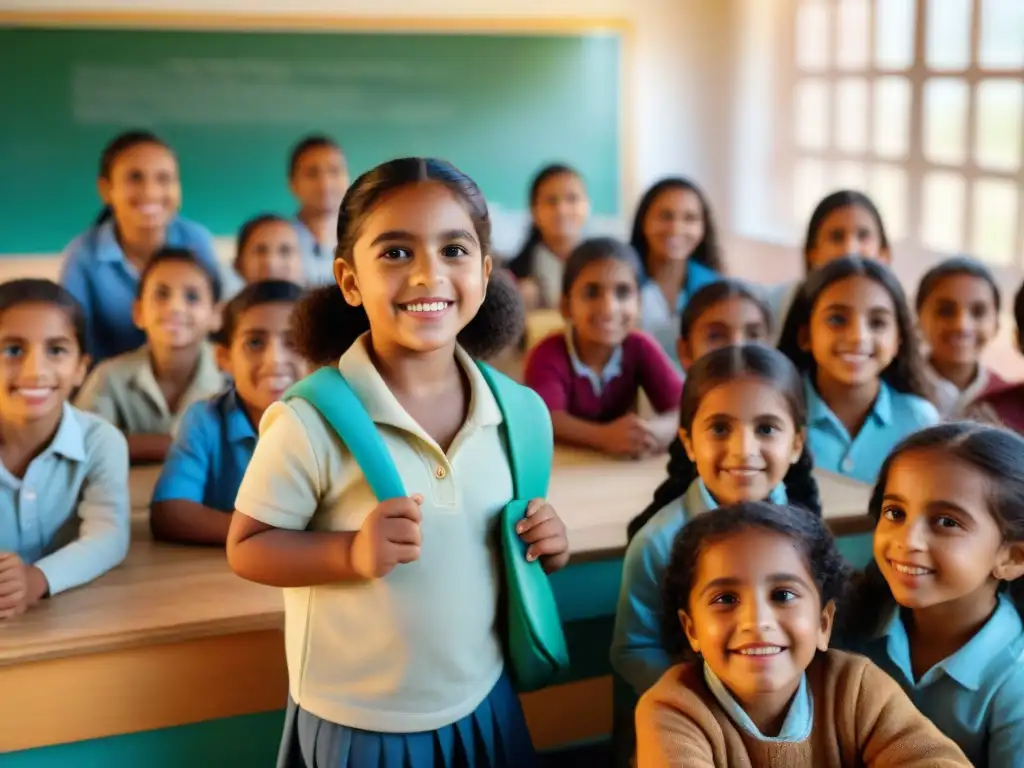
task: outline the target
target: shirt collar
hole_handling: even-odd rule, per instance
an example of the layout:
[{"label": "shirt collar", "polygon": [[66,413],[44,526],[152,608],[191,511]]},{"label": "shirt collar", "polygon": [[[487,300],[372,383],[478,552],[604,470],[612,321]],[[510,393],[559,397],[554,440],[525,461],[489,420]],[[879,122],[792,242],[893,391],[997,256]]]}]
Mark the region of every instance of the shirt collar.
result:
[{"label": "shirt collar", "polygon": [[125,257],[123,250],[117,240],[114,220],[112,216],[97,227],[95,234],[95,254],[98,261],[111,262],[122,262],[128,266],[132,266]]},{"label": "shirt collar", "polygon": [[[689,514],[693,516],[717,509],[719,505],[708,490],[702,479],[698,478],[694,480],[686,491],[684,505]],[[788,495],[784,483],[779,483],[770,493],[767,501],[775,505],[788,505]]]},{"label": "shirt collar", "polygon": [[[401,405],[388,387],[370,358],[367,346],[370,342],[370,333],[366,332],[358,338],[340,358],[338,365],[340,371],[363,405],[371,419],[378,424],[386,424],[414,434],[430,444],[434,442]],[[503,419],[498,403],[475,362],[460,346],[456,344],[455,353],[456,360],[468,377],[470,385],[470,402],[465,427],[482,427],[500,424]]]},{"label": "shirt collar", "polygon": [[54,437],[50,444],[48,451],[62,456],[71,461],[84,461],[86,457],[83,432],[81,425],[73,407],[66,402],[62,405],[62,414],[60,424]]},{"label": "shirt collar", "polygon": [[244,405],[235,388],[232,386],[223,394],[220,406],[224,421],[227,438],[231,443],[257,439],[257,434],[245,410]]},{"label": "shirt collar", "polygon": [[608,383],[622,374],[622,360],[623,354],[621,345],[614,350],[607,363],[600,372],[595,371],[580,360],[575,348],[574,333],[571,326],[567,325],[565,331],[566,344],[571,364],[575,375],[588,379],[592,386],[595,394],[599,396]]},{"label": "shirt collar", "polygon": [[[808,406],[808,423],[812,426],[826,424],[836,424],[845,428],[834,413],[817,392],[810,373],[804,376],[805,386],[805,395]],[[880,424],[885,426],[891,423],[893,417],[892,408],[892,390],[886,382],[880,380],[878,393],[867,417],[872,418]]]},{"label": "shirt collar", "polygon": [[769,742],[802,742],[810,736],[813,723],[813,701],[807,682],[806,674],[802,675],[797,691],[790,704],[781,729],[778,735],[773,737],[763,735],[728,689],[705,662],[704,667],[704,678],[709,690],[734,723],[749,735],[760,741]]},{"label": "shirt collar", "polygon": [[[1018,612],[1012,601],[1005,594],[998,594],[996,610],[985,624],[964,646],[926,672],[916,684],[917,688],[928,686],[944,673],[964,687],[973,691],[978,689],[987,670],[983,660],[990,660],[1024,632],[1024,625]],[[876,634],[876,639],[885,639],[887,655],[898,667],[910,683],[915,684],[911,664],[909,640],[900,609],[895,606],[889,619]]]},{"label": "shirt collar", "polygon": [[[135,387],[147,395],[165,416],[170,414],[166,399],[155,377],[148,344],[144,344],[136,350],[127,354],[132,356],[134,371],[131,376],[131,381]],[[195,373],[181,398],[181,402],[187,404],[193,399],[192,394],[198,389],[205,392],[216,391],[223,386],[224,376],[217,367],[211,346],[204,341],[199,347]]]}]

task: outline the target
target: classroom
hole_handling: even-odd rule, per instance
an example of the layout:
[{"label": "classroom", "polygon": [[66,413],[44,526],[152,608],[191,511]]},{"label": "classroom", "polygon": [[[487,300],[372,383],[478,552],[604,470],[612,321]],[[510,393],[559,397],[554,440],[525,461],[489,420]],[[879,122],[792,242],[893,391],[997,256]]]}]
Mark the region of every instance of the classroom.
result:
[{"label": "classroom", "polygon": [[1024,3],[1013,0],[349,0],[0,0],[0,494],[0,766],[357,768],[794,765],[1018,766],[1024,743],[1024,157]]}]

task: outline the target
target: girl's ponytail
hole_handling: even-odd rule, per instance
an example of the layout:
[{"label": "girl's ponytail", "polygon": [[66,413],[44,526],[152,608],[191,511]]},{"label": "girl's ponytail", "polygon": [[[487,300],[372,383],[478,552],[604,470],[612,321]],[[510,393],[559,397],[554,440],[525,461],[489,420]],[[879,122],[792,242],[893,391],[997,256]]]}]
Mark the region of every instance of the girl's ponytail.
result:
[{"label": "girl's ponytail", "polygon": [[293,318],[295,344],[299,353],[313,364],[323,366],[335,364],[356,339],[369,329],[369,321],[363,306],[349,306],[337,284],[331,284],[311,290],[294,309]]},{"label": "girl's ponytail", "polygon": [[533,271],[534,250],[541,241],[541,233],[536,224],[532,224],[526,240],[520,250],[505,266],[516,279],[523,279],[531,276]]},{"label": "girl's ponytail", "polygon": [[819,488],[816,480],[813,475],[813,460],[807,443],[805,442],[802,452],[797,462],[792,465],[785,476],[783,481],[786,489],[789,504],[802,507],[821,518],[822,510]]},{"label": "girl's ponytail", "polygon": [[113,207],[106,203],[101,209],[94,222],[94,227],[98,227],[105,223],[105,222],[113,217]]},{"label": "girl's ponytail", "polygon": [[697,477],[696,467],[687,454],[680,438],[677,436],[669,448],[668,478],[655,490],[651,503],[642,512],[631,520],[627,526],[627,539],[632,540],[642,527],[659,511],[670,503],[684,495],[691,484]]}]

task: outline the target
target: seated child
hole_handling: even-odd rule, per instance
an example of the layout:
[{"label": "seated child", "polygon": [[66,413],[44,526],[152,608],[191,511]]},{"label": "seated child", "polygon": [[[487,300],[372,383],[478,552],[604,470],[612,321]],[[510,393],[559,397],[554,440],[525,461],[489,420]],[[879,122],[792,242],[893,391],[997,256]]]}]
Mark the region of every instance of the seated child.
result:
[{"label": "seated child", "polygon": [[216,350],[218,365],[233,377],[234,385],[215,397],[192,404],[183,416],[174,444],[170,449],[154,494],[150,520],[154,538],[188,543],[224,545],[237,491],[256,444],[258,424],[265,410],[308,371],[306,364],[293,347],[291,321],[293,308],[302,295],[302,289],[290,282],[274,280],[252,283],[227,304]]},{"label": "seated child", "polygon": [[967,422],[939,425],[916,433],[899,445],[885,462],[869,510],[875,522],[873,545],[875,561],[867,570],[848,614],[850,646],[865,653],[903,687],[919,709],[960,747],[975,766],[993,768],[1020,765],[1024,750],[1024,627],[1019,594],[1015,605],[1011,595],[1024,571],[1024,439],[1006,430]]},{"label": "seated child", "polygon": [[[1024,434],[1024,383],[1004,381],[990,373],[990,380],[986,389],[966,410],[965,415],[972,419],[1002,426]],[[1014,297],[1014,314],[1017,332],[1016,336],[1018,349],[1024,352],[1024,284]]]},{"label": "seated child", "polygon": [[748,343],[767,343],[771,337],[771,313],[769,307],[747,283],[734,278],[721,278],[696,291],[689,300],[681,315],[676,348],[678,358],[685,369],[709,352],[723,347]]},{"label": "seated child", "polygon": [[274,214],[263,214],[247,221],[240,229],[237,240],[237,254],[234,267],[239,276],[248,284],[266,280],[282,280],[301,285],[306,284],[299,237],[295,227],[289,220]]},{"label": "seated child", "polygon": [[798,504],[820,516],[820,501],[805,440],[807,416],[802,381],[791,363],[780,352],[757,344],[719,349],[704,356],[690,369],[681,400],[679,434],[685,451],[671,457],[668,479],[656,490],[653,503],[628,525],[629,544],[626,551],[611,650],[611,663],[616,672],[640,695],[656,682],[672,662],[660,642],[661,590],[674,536],[687,522],[722,505],[751,500]]},{"label": "seated child", "polygon": [[43,598],[92,581],[125,560],[130,538],[127,446],[124,436],[104,420],[76,409],[67,402],[70,392],[83,381],[89,361],[85,351],[87,323],[83,311],[69,293],[49,280],[22,279],[0,284],[0,538],[0,620],[20,614]]},{"label": "seated child", "polygon": [[[561,311],[567,322],[566,330],[543,339],[529,354],[525,367],[525,383],[539,393],[550,409],[556,440],[633,458],[665,450],[675,435],[682,379],[666,354],[650,336],[632,330],[639,311],[639,260],[630,246],[611,238],[598,238],[582,242],[569,257],[563,277]],[[646,394],[657,415],[649,421],[635,413],[640,390]]]},{"label": "seated child", "polygon": [[866,658],[828,649],[837,602],[846,584],[847,568],[822,520],[802,510],[748,501],[693,521],[676,537],[666,579],[662,624],[666,646],[675,655],[693,654],[697,659],[671,667],[641,699],[636,712],[637,768],[733,768],[737,766],[801,768],[893,767],[946,768],[971,765],[954,743],[917,710],[899,686]]},{"label": "seated child", "polygon": [[226,379],[217,368],[212,349],[206,340],[219,296],[219,282],[207,266],[189,251],[180,249],[164,249],[150,260],[140,276],[138,295],[133,308],[134,321],[146,333],[147,343],[138,349],[103,362],[92,371],[77,396],[77,407],[100,414],[128,435],[129,455],[132,463],[163,461],[172,440],[172,433],[179,417],[193,402],[211,396],[223,388]]},{"label": "seated child", "polygon": [[878,261],[845,256],[822,266],[808,277],[786,320],[778,346],[804,375],[809,412],[808,439],[816,467],[873,485],[883,461],[895,445],[907,435],[940,420],[934,406],[925,398],[929,395],[909,308],[900,284],[888,268]]},{"label": "seated child", "polygon": [[991,386],[998,387],[1005,383],[979,362],[985,346],[998,332],[1000,305],[1000,293],[992,272],[978,261],[965,257],[955,257],[946,260],[927,272],[921,280],[916,298],[916,308],[920,328],[928,349],[928,356],[924,371],[932,388],[933,399],[942,418],[960,418],[971,403]]},{"label": "seated child", "polygon": [[334,284],[334,253],[339,210],[349,182],[348,162],[340,146],[333,138],[320,134],[306,135],[295,144],[290,154],[288,165],[288,175],[290,191],[300,206],[292,222],[298,234],[303,263],[304,283],[311,285]]}]

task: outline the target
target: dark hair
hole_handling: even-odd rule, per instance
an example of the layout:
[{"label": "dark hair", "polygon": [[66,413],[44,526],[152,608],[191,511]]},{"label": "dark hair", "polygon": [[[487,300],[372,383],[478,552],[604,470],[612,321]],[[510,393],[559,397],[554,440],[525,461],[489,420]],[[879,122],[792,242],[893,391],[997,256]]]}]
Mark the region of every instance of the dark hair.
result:
[{"label": "dark hair", "polygon": [[792,540],[802,553],[815,584],[823,609],[831,600],[838,604],[845,595],[852,571],[837,549],[834,539],[823,520],[798,507],[777,506],[769,503],[748,501],[718,509],[713,513],[700,515],[685,525],[674,538],[670,560],[662,586],[663,605],[661,634],[665,650],[675,658],[693,656],[678,616],[680,609],[691,614],[690,601],[701,554],[711,545],[754,529],[785,536]]},{"label": "dark hair", "polygon": [[1023,282],[1014,297],[1013,308],[1015,323],[1017,328],[1018,342],[1018,346],[1021,351],[1024,351],[1024,284]]},{"label": "dark hair", "polygon": [[[171,151],[169,145],[152,132],[136,129],[120,133],[105,146],[101,154],[99,166],[99,178],[109,180],[115,163],[122,153],[139,145],[152,144],[159,146]],[[101,210],[94,222],[94,226],[99,226],[112,217],[113,213],[112,207],[107,203]]]},{"label": "dark hair", "polygon": [[[522,279],[531,275],[533,267],[533,256],[535,247],[543,241],[541,233],[531,216],[531,221],[526,240],[516,255],[506,265],[510,272],[517,278]],[[582,181],[580,174],[570,166],[558,163],[545,166],[536,174],[531,183],[529,195],[529,200],[531,211],[536,204],[541,187],[550,179],[562,175],[570,175]]]},{"label": "dark hair", "polygon": [[741,299],[753,303],[762,315],[769,333],[771,333],[773,322],[771,309],[757,290],[747,282],[734,278],[722,278],[714,282],[703,286],[689,299],[681,315],[679,333],[681,339],[687,342],[694,326],[707,310],[721,302],[733,299]]},{"label": "dark hair", "polygon": [[632,247],[621,241],[611,237],[599,237],[585,240],[575,247],[566,263],[562,281],[562,295],[568,296],[574,283],[584,269],[592,263],[604,260],[614,260],[625,264],[631,268],[639,288],[642,272],[642,267],[639,259]]},{"label": "dark hair", "polygon": [[185,248],[179,248],[165,247],[154,254],[146,264],[140,274],[137,290],[137,298],[141,300],[146,282],[156,267],[164,263],[174,262],[191,265],[202,273],[209,283],[213,302],[216,303],[220,301],[221,293],[221,282],[219,277],[204,260],[200,259],[193,251]]},{"label": "dark hair", "polygon": [[227,303],[223,309],[221,328],[212,338],[217,343],[229,347],[234,338],[240,318],[247,311],[255,307],[273,303],[286,303],[297,304],[304,295],[303,288],[293,283],[282,280],[265,280],[249,284]]},{"label": "dark hair", "polygon": [[[925,428],[911,435],[898,444],[883,463],[869,503],[869,513],[877,525],[883,509],[883,501],[889,475],[895,462],[908,453],[925,450],[939,450],[983,473],[990,481],[988,507],[1007,542],[1024,542],[1024,438],[1008,430],[973,422],[962,421],[945,423]],[[869,637],[875,634],[896,605],[890,589],[876,563],[872,561],[858,578],[847,610],[842,611],[844,636]],[[1009,584],[1009,592],[1020,612],[1024,613],[1024,580],[1019,579]]]},{"label": "dark hair", "polygon": [[240,267],[242,255],[249,241],[261,225],[269,223],[282,223],[291,225],[291,222],[286,218],[280,215],[271,213],[263,213],[248,219],[241,227],[237,236],[236,243],[236,254],[234,265],[236,272]]},{"label": "dark hair", "polygon": [[[785,399],[797,431],[807,425],[807,410],[803,381],[791,362],[776,350],[757,344],[745,344],[714,350],[698,360],[687,373],[682,394],[680,409],[680,428],[689,433],[701,401],[706,394],[723,383],[747,377],[763,380],[779,391]],[[627,525],[627,535],[630,540],[663,507],[683,495],[698,475],[695,465],[686,452],[678,436],[671,446],[667,478],[655,491],[651,503]],[[790,503],[801,506],[820,517],[821,505],[818,485],[812,473],[814,463],[806,440],[799,460],[791,466],[783,480]]]},{"label": "dark hair", "polygon": [[[336,256],[352,263],[353,246],[367,217],[387,195],[406,186],[426,182],[442,184],[460,200],[470,215],[484,255],[490,252],[491,223],[483,194],[473,180],[444,160],[412,157],[385,162],[357,178],[344,196],[338,220]],[[370,325],[364,307],[349,305],[337,285],[328,285],[309,292],[296,309],[294,318],[296,342],[302,355],[315,364],[327,364],[338,359]],[[474,317],[460,333],[458,340],[471,356],[483,358],[489,357],[519,339],[525,325],[525,313],[516,286],[502,270],[494,269],[489,280],[484,301]]]},{"label": "dark hair", "polygon": [[303,156],[309,150],[321,148],[327,148],[335,150],[341,155],[344,164],[345,156],[339,144],[329,136],[322,134],[312,134],[303,138],[295,144],[290,153],[288,167],[288,178],[292,179]]},{"label": "dark hair", "polygon": [[856,207],[867,211],[873,218],[878,228],[881,244],[884,249],[888,250],[890,246],[889,241],[880,212],[872,199],[862,192],[854,190],[839,190],[828,195],[820,201],[812,213],[809,223],[804,244],[805,272],[810,272],[809,253],[815,246],[817,242],[819,231],[825,220],[830,214],[839,209],[849,207]]},{"label": "dark hair", "polygon": [[791,306],[781,332],[778,348],[791,359],[800,371],[815,377],[817,366],[811,353],[801,348],[800,341],[801,329],[809,328],[811,316],[815,305],[824,291],[835,282],[854,277],[866,277],[884,288],[893,301],[900,340],[897,354],[879,377],[896,391],[929,399],[931,391],[923,372],[923,362],[920,355],[912,316],[903,290],[899,282],[887,266],[875,260],[853,257],[844,257],[832,261],[815,270],[808,276]]},{"label": "dark hair", "polygon": [[681,177],[671,177],[660,180],[647,190],[641,199],[634,218],[630,242],[639,255],[644,265],[646,275],[651,276],[650,261],[650,249],[644,234],[644,221],[650,209],[662,193],[668,190],[683,190],[691,192],[696,195],[701,204],[704,227],[704,237],[688,258],[719,273],[723,271],[723,262],[719,246],[717,229],[711,209],[705,194],[695,182]]},{"label": "dark hair", "polygon": [[968,276],[980,279],[986,282],[991,289],[993,294],[994,308],[997,315],[1000,310],[1001,299],[1000,292],[993,274],[989,268],[976,259],[966,256],[955,256],[941,262],[926,272],[920,281],[915,301],[915,310],[919,315],[927,299],[941,281],[948,277],[955,276]]},{"label": "dark hair", "polygon": [[87,354],[87,324],[86,317],[80,304],[65,288],[50,280],[34,278],[22,278],[0,283],[0,316],[7,310],[23,304],[34,303],[43,303],[50,304],[62,310],[66,315],[73,330],[75,339],[82,354]]}]

